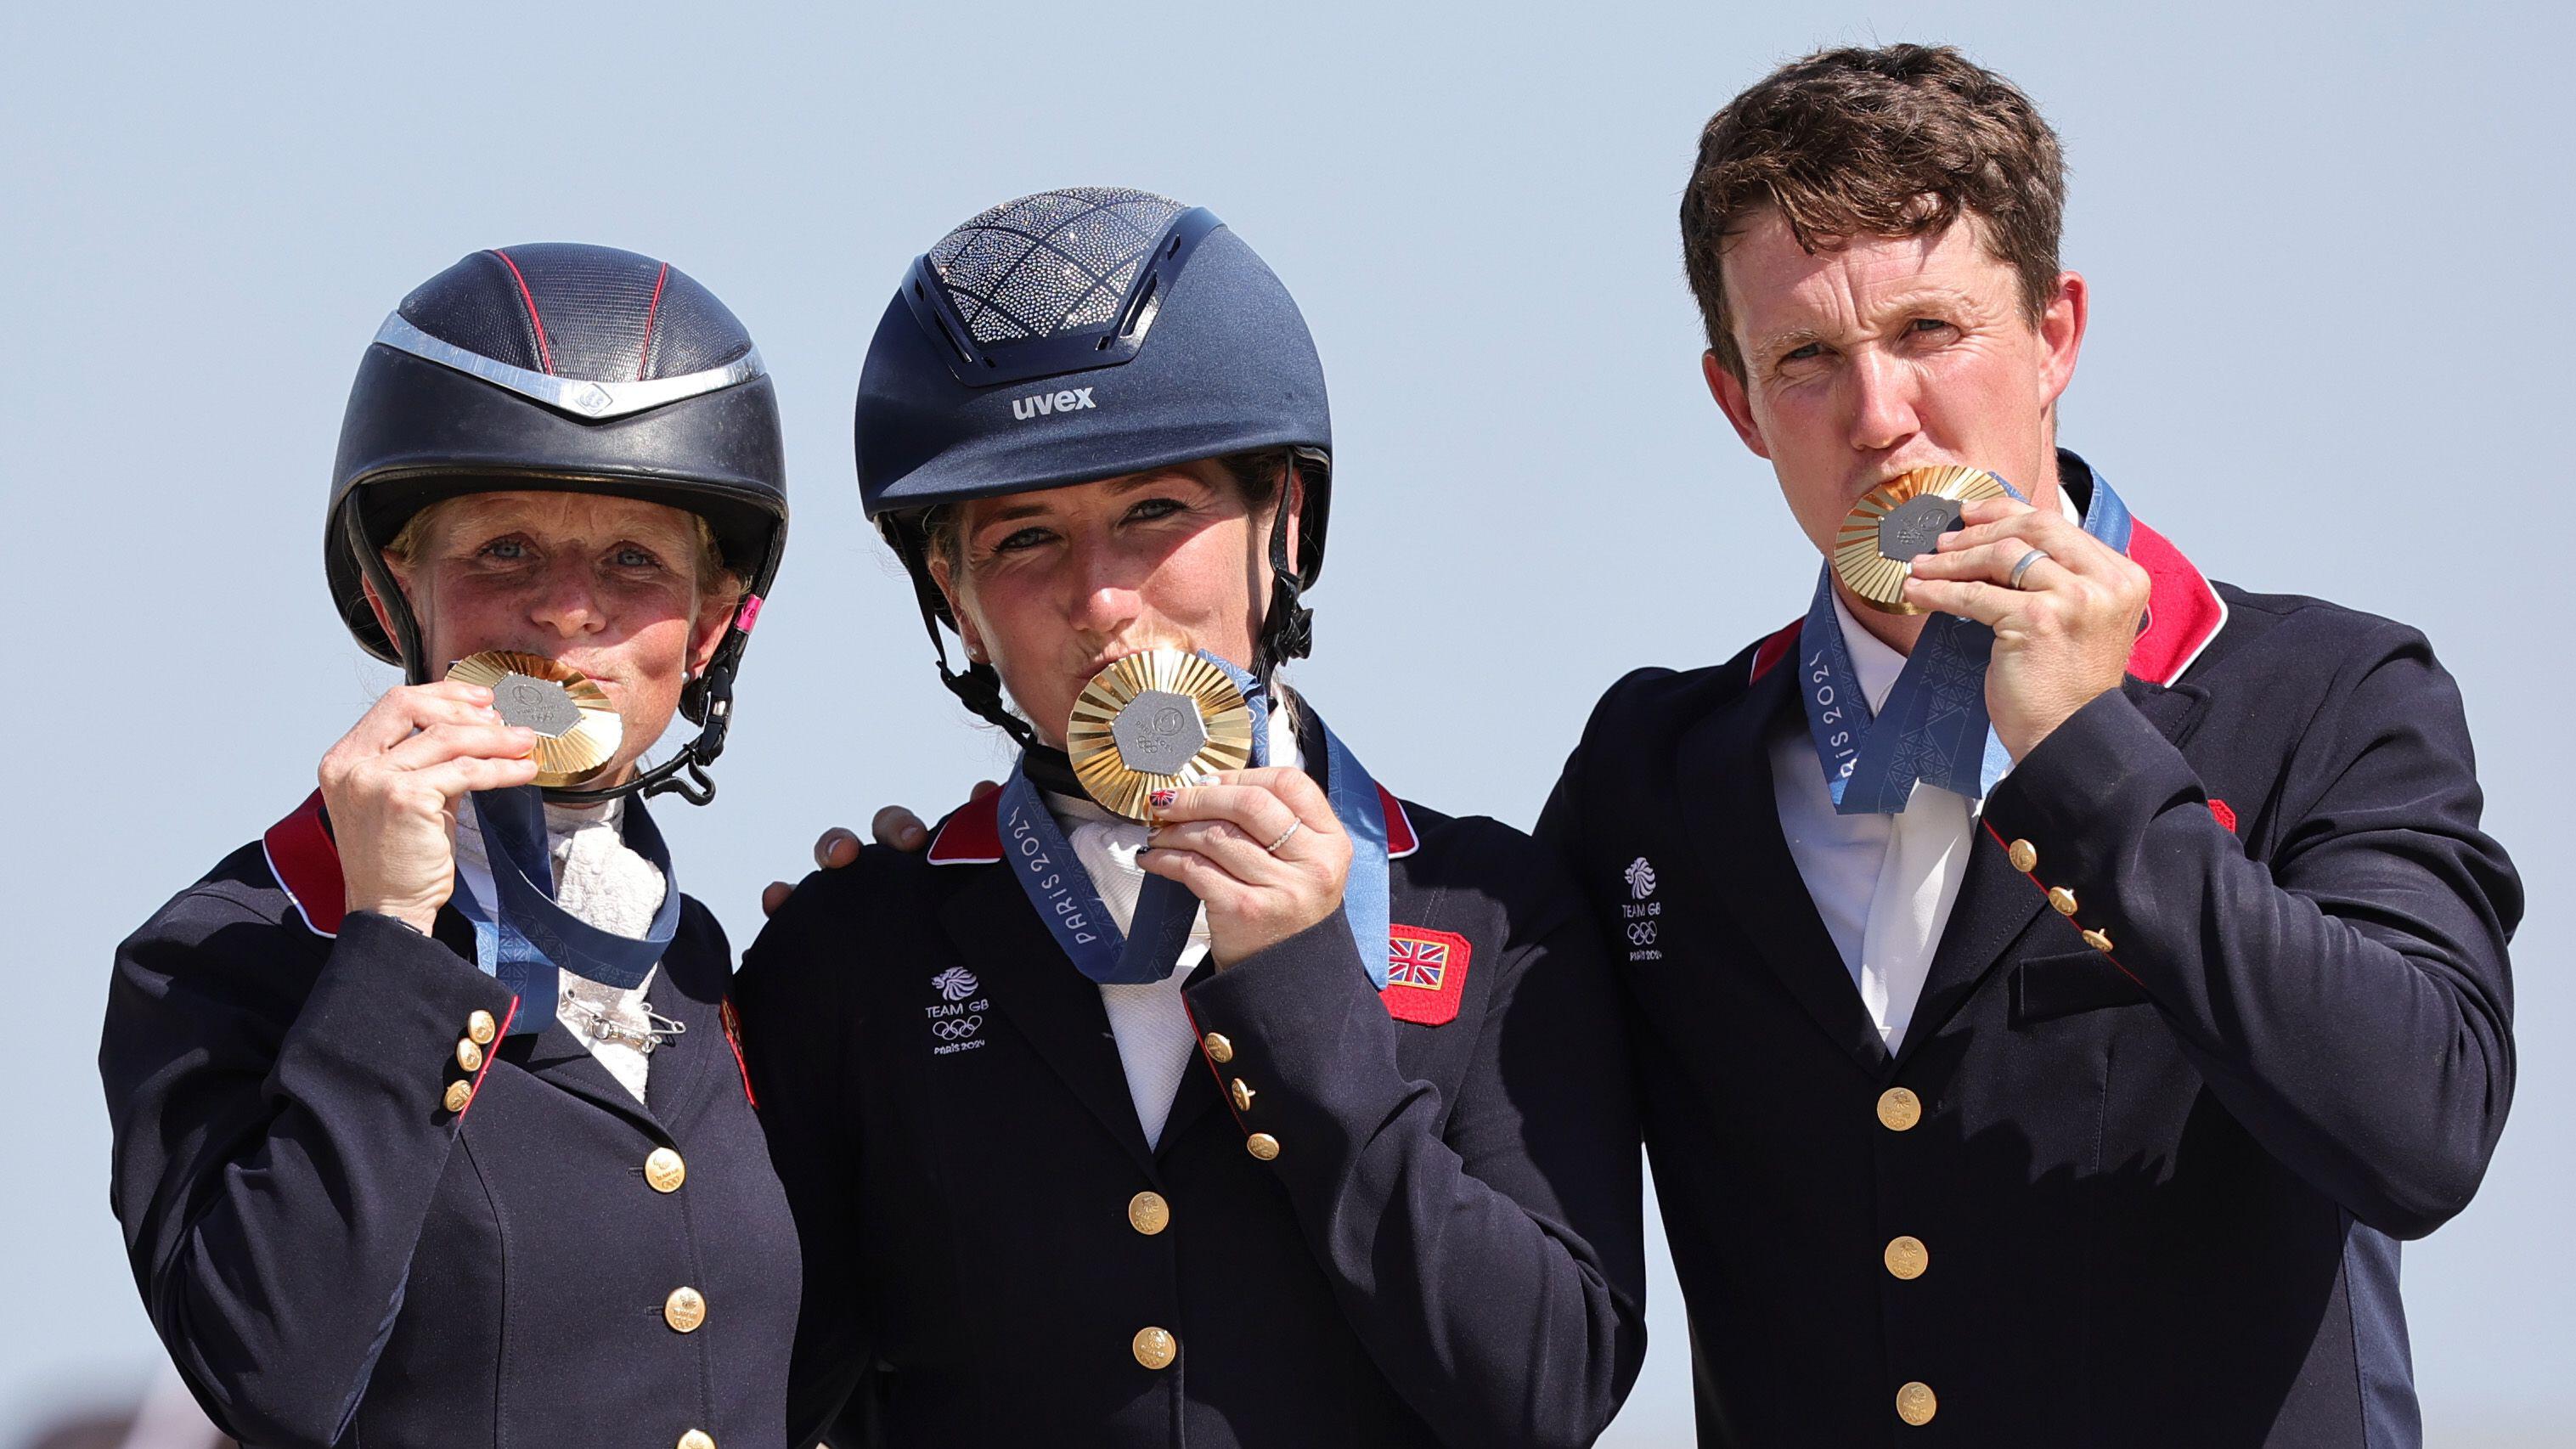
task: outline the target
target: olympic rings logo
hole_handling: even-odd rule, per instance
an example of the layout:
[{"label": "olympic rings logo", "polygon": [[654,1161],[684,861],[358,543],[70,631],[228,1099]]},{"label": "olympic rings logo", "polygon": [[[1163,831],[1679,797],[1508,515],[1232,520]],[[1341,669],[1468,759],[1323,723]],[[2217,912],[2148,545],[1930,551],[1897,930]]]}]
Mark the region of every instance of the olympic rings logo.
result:
[{"label": "olympic rings logo", "polygon": [[944,1041],[959,1041],[973,1036],[981,1029],[981,1015],[975,1015],[960,1019],[942,1020],[932,1022],[933,1032]]}]

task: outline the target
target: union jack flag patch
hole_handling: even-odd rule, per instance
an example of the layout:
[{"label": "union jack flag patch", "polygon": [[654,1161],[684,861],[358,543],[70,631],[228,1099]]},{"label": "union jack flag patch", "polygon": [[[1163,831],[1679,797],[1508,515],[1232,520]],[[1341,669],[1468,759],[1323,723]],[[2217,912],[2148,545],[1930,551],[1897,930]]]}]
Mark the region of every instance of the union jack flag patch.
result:
[{"label": "union jack flag patch", "polygon": [[1389,971],[1381,997],[1394,1019],[1432,1026],[1444,1024],[1457,1017],[1473,945],[1461,935],[1395,923],[1390,928]]}]

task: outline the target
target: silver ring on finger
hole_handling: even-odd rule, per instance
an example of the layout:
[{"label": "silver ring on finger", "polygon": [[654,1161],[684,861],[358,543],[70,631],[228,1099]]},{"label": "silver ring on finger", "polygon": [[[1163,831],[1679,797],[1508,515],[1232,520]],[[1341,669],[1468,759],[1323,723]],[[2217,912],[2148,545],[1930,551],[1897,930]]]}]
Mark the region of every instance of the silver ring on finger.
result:
[{"label": "silver ring on finger", "polygon": [[1264,848],[1266,852],[1275,856],[1281,848],[1302,829],[1303,824],[1302,820],[1293,820],[1290,826]]},{"label": "silver ring on finger", "polygon": [[2038,562],[2052,557],[2044,549],[2033,547],[2014,565],[2008,576],[2007,588],[2020,589],[2029,570]]}]

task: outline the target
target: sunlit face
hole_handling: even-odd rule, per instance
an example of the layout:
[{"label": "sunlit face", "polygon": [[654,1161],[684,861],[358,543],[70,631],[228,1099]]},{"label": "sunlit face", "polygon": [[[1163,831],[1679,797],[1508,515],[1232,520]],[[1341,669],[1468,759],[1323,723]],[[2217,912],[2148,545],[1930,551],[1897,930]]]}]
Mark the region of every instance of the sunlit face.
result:
[{"label": "sunlit face", "polygon": [[1866,491],[1917,467],[1962,463],[1996,472],[2042,507],[2054,497],[2054,404],[2072,377],[2086,321],[2088,294],[2081,276],[2065,271],[2036,325],[2025,309],[2018,273],[1983,247],[1972,218],[1931,237],[1865,237],[1809,255],[1775,209],[1747,223],[1724,254],[1724,286],[1746,375],[1740,382],[1711,355],[1703,362],[1710,389],[1749,448],[1771,462],[1798,524],[1820,551],[1830,552],[1837,526]]},{"label": "sunlit face", "polygon": [[731,598],[708,595],[698,574],[700,546],[696,520],[681,509],[636,499],[557,491],[477,493],[452,500],[426,515],[410,560],[385,557],[419,621],[433,677],[455,659],[486,650],[522,651],[561,660],[599,682],[625,725],[621,748],[594,785],[621,783],[675,715],[682,686],[709,661],[730,617]]},{"label": "sunlit face", "polygon": [[[990,662],[1043,741],[1061,748],[1074,700],[1093,676],[1120,657],[1160,647],[1203,650],[1248,667],[1271,584],[1267,553],[1269,508],[1253,513],[1223,468],[1211,460],[1078,485],[980,500],[961,506],[959,562],[934,557],[932,573],[948,599],[970,657]],[[1277,501],[1294,509],[1293,483]],[[1293,512],[1289,548],[1296,547]]]}]

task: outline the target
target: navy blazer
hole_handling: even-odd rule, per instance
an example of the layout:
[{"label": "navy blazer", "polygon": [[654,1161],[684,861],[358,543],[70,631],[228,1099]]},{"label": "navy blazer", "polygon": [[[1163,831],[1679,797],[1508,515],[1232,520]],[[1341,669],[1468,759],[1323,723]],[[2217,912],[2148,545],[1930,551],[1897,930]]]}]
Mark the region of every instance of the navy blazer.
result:
[{"label": "navy blazer", "polygon": [[1145,1142],[1098,988],[1068,960],[1009,873],[990,796],[948,817],[926,855],[868,848],[854,866],[808,876],[747,952],[737,991],[753,1082],[806,1247],[805,1313],[793,1372],[792,1438],[804,1443],[857,1388],[853,1419],[890,1446],[1504,1446],[1589,1444],[1611,1418],[1643,1358],[1640,1160],[1614,984],[1563,867],[1521,834],[1487,819],[1449,819],[1388,800],[1397,981],[1373,990],[1340,915],[1218,973],[1202,964],[1184,995],[1202,1039],[1156,1148]]},{"label": "navy blazer", "polygon": [[1716,669],[1633,673],[1605,696],[1548,809],[1540,833],[1568,852],[1625,967],[1651,1163],[1692,1325],[1703,1445],[2414,1446],[2420,1439],[2397,1284],[2398,1240],[2426,1234],[2466,1205],[2498,1140],[2514,1080],[2506,942],[2522,908],[2515,872],[2479,826],[2481,803],[2458,693],[2415,630],[2319,602],[2211,586],[2143,526],[2132,554],[2155,575],[2155,611],[2125,687],[2098,698],[2032,750],[1995,791],[1909,1030],[1891,1057],[1806,893],[1777,821],[1767,743],[1776,728],[1801,728],[1795,625]]},{"label": "navy blazer", "polygon": [[[655,1051],[641,1104],[560,1024],[497,1039],[477,1072],[459,1066],[459,1043],[477,1010],[505,1027],[516,998],[474,965],[472,928],[448,909],[434,938],[373,912],[340,913],[340,879],[316,799],[177,896],[118,949],[100,1056],[116,1151],[111,1196],[146,1309],[182,1375],[216,1425],[249,1445],[659,1446],[776,1449],[799,1276],[792,1221],[765,1152],[723,1017],[731,954],[713,917],[688,899],[648,998],[687,1032]],[[696,1290],[702,1322],[665,1312],[681,1287]]]}]

